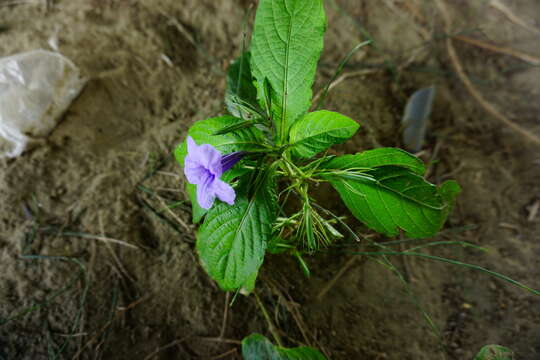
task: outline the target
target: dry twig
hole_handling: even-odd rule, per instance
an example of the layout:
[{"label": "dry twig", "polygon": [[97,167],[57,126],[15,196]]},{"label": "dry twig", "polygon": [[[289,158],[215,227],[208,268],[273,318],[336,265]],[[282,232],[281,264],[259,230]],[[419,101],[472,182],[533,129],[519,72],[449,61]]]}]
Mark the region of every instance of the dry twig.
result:
[{"label": "dry twig", "polygon": [[230,292],[226,292],[225,302],[224,309],[224,313],[219,338],[223,338],[224,337],[226,332],[226,328],[228,320],[229,305],[230,299]]},{"label": "dry twig", "polygon": [[256,302],[260,309],[264,317],[268,324],[269,328],[270,331],[273,336],[274,339],[279,346],[283,346],[283,343],[277,327],[276,326],[269,315],[265,307],[257,293],[253,292]]},{"label": "dry twig", "polygon": [[[123,275],[133,283],[135,283],[135,280],[131,277],[129,273],[123,265],[116,253],[112,247],[109,242],[105,242],[107,248],[117,265],[119,274]],[[104,234],[104,229],[102,220],[101,213],[99,213],[99,218],[98,216],[101,233]]]},{"label": "dry twig", "polygon": [[160,352],[167,349],[182,343],[183,342],[191,337],[193,335],[188,335],[190,336],[186,336],[180,339],[177,339],[163,346],[158,348],[154,351],[145,357],[144,360],[149,360]]},{"label": "dry twig", "polygon": [[512,22],[528,30],[537,34],[540,34],[540,30],[529,24],[518,16],[503,3],[499,0],[490,0],[490,6],[496,9],[502,13]]},{"label": "dry twig", "polygon": [[[414,21],[414,19],[411,19],[404,15],[400,8],[399,10],[392,0],[384,0],[385,5],[391,10],[398,16],[406,20],[413,20],[409,22],[414,26],[415,30],[419,33],[424,40],[427,40],[431,38],[431,34],[425,28]],[[412,9],[408,6],[407,7],[409,10]],[[414,18],[416,14],[412,14]]]},{"label": "dry twig", "polygon": [[460,35],[454,36],[455,39],[465,42],[484,49],[503,54],[511,56],[533,65],[540,66],[540,58],[512,49],[513,48],[502,47],[491,44],[475,39]]},{"label": "dry twig", "polygon": [[[515,123],[501,113],[489,102],[482,96],[472,83],[466,74],[453,45],[453,41],[451,37],[446,38],[446,45],[449,56],[453,66],[457,72],[458,76],[469,92],[485,110],[504,124],[520,134],[527,139],[540,146],[540,138],[521,126]],[[443,0],[437,0],[437,4],[443,17],[447,34],[451,32],[451,21],[447,10]]]},{"label": "dry twig", "polygon": [[314,346],[318,348],[327,358],[330,358],[330,354],[328,352],[317,340],[315,336],[308,336],[311,335],[306,329],[308,328],[303,320],[302,315],[298,309],[298,305],[284,289],[283,293],[279,288],[279,285],[270,278],[265,277],[264,280],[271,290],[273,292],[277,295],[280,300],[284,305],[293,318],[304,339],[306,345],[310,346]]},{"label": "dry twig", "polygon": [[[335,81],[331,83],[328,89],[329,92],[331,90],[341,83],[350,78],[354,77],[367,75],[375,73],[381,70],[377,69],[364,69],[366,70],[362,70],[350,72],[345,73],[338,77]],[[314,97],[312,101],[313,104],[316,104],[318,101],[324,90],[320,90]]]},{"label": "dry twig", "polygon": [[160,203],[163,208],[189,233],[193,232],[192,231],[192,228],[184,221],[170,209],[162,198],[158,195],[156,195],[156,197]]},{"label": "dry twig", "polygon": [[134,249],[138,250],[140,249],[137,245],[130,244],[124,241],[111,238],[104,236],[97,236],[94,235],[90,236],[76,236],[79,237],[86,238],[100,241],[105,243],[108,244],[112,243],[120,245]]},{"label": "dry twig", "polygon": [[74,355],[72,359],[78,359],[81,355],[83,350],[89,346],[112,324],[119,315],[135,307],[149,298],[151,296],[144,296],[135,301],[124,308],[118,310],[112,319],[108,322],[100,329],[96,333],[82,348],[80,348],[78,352]]},{"label": "dry twig", "polygon": [[242,342],[238,340],[221,338],[209,337],[198,337],[195,339],[199,340],[215,342],[219,342],[233,344],[241,345]]},{"label": "dry twig", "polygon": [[26,5],[39,5],[41,1],[37,0],[13,0],[11,1],[6,1],[1,3],[0,6],[7,6]]},{"label": "dry twig", "polygon": [[215,360],[222,359],[230,355],[237,353],[237,349],[236,348],[232,348],[232,349],[222,354],[209,358],[209,360]]},{"label": "dry twig", "polygon": [[319,301],[333,288],[338,281],[346,272],[349,269],[355,264],[359,257],[355,255],[353,255],[338,272],[323,288],[316,297],[316,300]]},{"label": "dry twig", "polygon": [[540,207],[540,200],[536,200],[534,203],[527,208],[528,212],[529,212],[527,220],[532,223],[535,219],[539,211]]}]

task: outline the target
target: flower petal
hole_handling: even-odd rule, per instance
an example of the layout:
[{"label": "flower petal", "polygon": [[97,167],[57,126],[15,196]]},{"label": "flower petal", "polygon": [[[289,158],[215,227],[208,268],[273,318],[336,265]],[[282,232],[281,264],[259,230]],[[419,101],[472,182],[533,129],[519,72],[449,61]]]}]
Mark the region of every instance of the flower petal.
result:
[{"label": "flower petal", "polygon": [[188,154],[194,154],[197,152],[198,148],[197,144],[195,142],[191,136],[188,136],[187,139],[187,148]]},{"label": "flower petal", "polygon": [[217,176],[215,177],[220,177],[223,173],[222,169],[221,160],[222,157],[220,152],[212,146],[208,144],[202,144],[198,149],[197,156],[203,166],[209,170],[213,174]]},{"label": "flower petal", "polygon": [[242,159],[245,154],[245,152],[241,151],[236,151],[238,152],[234,152],[224,155],[221,160],[222,170],[224,172],[228,171],[230,169],[237,163]]},{"label": "flower petal", "polygon": [[207,210],[211,208],[214,202],[216,196],[213,190],[213,183],[216,182],[209,179],[201,184],[197,185],[197,201],[201,207]]},{"label": "flower petal", "polygon": [[223,181],[219,179],[215,179],[212,184],[212,189],[214,194],[222,201],[230,205],[233,205],[235,200],[236,196],[234,189],[230,185]]},{"label": "flower petal", "polygon": [[206,182],[209,177],[214,177],[214,175],[210,174],[208,170],[197,161],[196,161],[188,154],[185,159],[184,166],[184,173],[189,183],[194,184],[202,184]]},{"label": "flower petal", "polygon": [[187,142],[188,156],[193,162],[197,162],[219,178],[222,175],[221,154],[216,148],[209,144],[205,144],[198,146],[195,142],[191,136],[187,136]]}]

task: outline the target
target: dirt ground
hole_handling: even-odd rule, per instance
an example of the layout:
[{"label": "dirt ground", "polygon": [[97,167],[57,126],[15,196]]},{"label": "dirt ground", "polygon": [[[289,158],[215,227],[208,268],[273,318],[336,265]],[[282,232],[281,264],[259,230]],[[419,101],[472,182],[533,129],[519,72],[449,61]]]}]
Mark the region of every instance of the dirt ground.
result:
[{"label": "dirt ground", "polygon": [[[181,170],[170,155],[193,122],[225,112],[223,100],[227,65],[242,51],[242,21],[251,0],[81,0],[21,1],[0,0],[0,57],[48,46],[48,40],[56,35],[60,52],[75,62],[89,82],[52,134],[18,159],[0,160],[0,359],[240,359],[238,341],[254,331],[272,337],[253,297],[238,296],[227,311],[226,304],[233,299],[220,291],[198,264]],[[371,37],[373,45],[356,53],[327,99],[327,109],[339,111],[359,121],[362,127],[353,140],[335,150],[353,152],[379,146],[400,146],[400,121],[407,98],[416,90],[435,83],[438,92],[422,158],[430,163],[429,178],[435,184],[454,177],[464,189],[444,231],[432,241],[464,240],[485,248],[485,252],[453,245],[423,249],[426,253],[480,265],[540,290],[540,181],[540,158],[537,146],[490,114],[466,88],[447,52],[448,35],[462,36],[451,41],[472,85],[499,113],[539,137],[540,89],[540,3],[536,0],[445,0],[446,13],[432,0],[326,0],[329,25],[315,89],[315,94],[330,78],[342,58],[355,45]],[[512,348],[520,360],[540,359],[540,298],[474,269],[409,257],[392,257],[395,272],[376,261],[351,254],[348,247],[337,246],[307,259],[313,275],[308,280],[293,259],[268,256],[256,289],[288,347],[306,344],[319,348],[331,359],[472,359],[482,345],[496,343]],[[468,38],[497,46],[489,49],[469,43]],[[354,229],[363,236],[373,236],[356,223]],[[337,205],[334,210],[347,216],[345,207]],[[452,20],[446,29],[443,13]],[[320,191],[330,202],[338,199]]]}]

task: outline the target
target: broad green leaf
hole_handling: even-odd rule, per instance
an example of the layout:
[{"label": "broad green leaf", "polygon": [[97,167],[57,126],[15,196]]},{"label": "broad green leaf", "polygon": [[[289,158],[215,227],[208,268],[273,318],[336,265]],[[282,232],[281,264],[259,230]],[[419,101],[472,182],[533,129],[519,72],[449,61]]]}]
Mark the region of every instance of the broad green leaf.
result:
[{"label": "broad green leaf", "polygon": [[257,90],[254,84],[254,80],[252,76],[250,64],[250,58],[251,56],[249,52],[245,52],[230,65],[227,75],[227,89],[225,97],[225,101],[227,108],[231,114],[239,118],[250,119],[256,115],[258,107],[257,98]]},{"label": "broad green leaf", "polygon": [[[186,183],[186,189],[190,200],[192,204],[192,222],[196,224],[199,223],[202,218],[206,214],[207,210],[201,207],[198,203],[196,195],[196,185],[188,183]],[[245,169],[239,168],[236,166],[228,171],[222,176],[222,180],[230,184],[232,180],[242,175],[248,171]]]},{"label": "broad green leaf", "polygon": [[485,345],[476,356],[473,360],[514,360],[514,355],[513,351],[505,347],[498,345]]},{"label": "broad green leaf", "polygon": [[344,169],[363,168],[368,169],[391,165],[398,166],[406,168],[419,175],[423,175],[425,172],[425,167],[423,162],[415,156],[403,150],[396,148],[379,148],[352,155],[347,155],[330,158],[330,160],[321,164],[321,168],[335,169],[346,170]]},{"label": "broad green leaf", "polygon": [[[253,151],[263,149],[262,145],[265,141],[263,133],[255,127],[243,128],[224,134],[214,135],[220,131],[232,125],[245,122],[242,119],[228,115],[212,118],[195,122],[188,131],[188,136],[191,136],[198,145],[205,144],[209,144],[215,147],[219,151],[224,154],[236,151]],[[187,154],[187,144],[184,142],[175,149],[175,157],[182,167],[184,159]]]},{"label": "broad green leaf", "polygon": [[259,269],[258,269],[248,276],[241,289],[240,288],[240,293],[243,295],[247,296],[248,295],[254,290],[256,281],[258,274]]},{"label": "broad green leaf", "polygon": [[302,115],[308,111],[311,105],[312,87],[316,71],[316,66],[323,48],[323,39],[326,28],[326,19],[322,0],[260,0],[255,21],[251,45],[251,68],[257,83],[258,99],[261,104],[265,104],[265,78],[269,83],[272,90],[271,97],[271,114],[276,127],[278,144],[283,144],[286,140],[290,126]]},{"label": "broad green leaf", "polygon": [[[264,136],[261,131],[254,127],[240,129],[236,131],[220,135],[213,135],[218,131],[234,124],[244,122],[241,119],[230,116],[223,116],[195,122],[188,131],[188,136],[191,136],[198,145],[205,144],[210,144],[223,154],[241,150],[248,151],[261,149],[261,145],[264,141]],[[192,219],[194,223],[198,223],[202,217],[206,214],[206,210],[199,206],[196,197],[196,186],[191,184],[186,183],[188,194],[193,205],[192,212]],[[180,145],[177,146],[174,152],[175,158],[183,168],[185,156],[187,155],[187,145],[184,140]],[[223,177],[224,181],[229,182],[234,177],[229,177],[227,173]],[[228,173],[232,172],[233,168]]]},{"label": "broad green leaf", "polygon": [[246,186],[250,176],[249,174],[243,177],[240,184],[235,204],[231,206],[225,203],[218,203],[209,210],[197,236],[197,247],[203,266],[211,277],[218,282],[219,286],[224,290],[235,290],[243,287],[252,288],[255,280],[254,275],[262,264],[268,241],[272,234],[272,225],[276,218],[277,210],[277,198],[275,190],[274,176],[275,170],[267,169],[250,187]]},{"label": "broad green leaf", "polygon": [[354,135],[359,127],[358,123],[351,119],[339,113],[323,110],[312,112],[305,115],[293,124],[290,131],[290,143],[292,147],[292,153],[296,156],[304,158],[310,158],[318,153],[327,149],[331,146],[342,142],[348,139]]},{"label": "broad green leaf", "polygon": [[245,360],[325,360],[326,358],[318,350],[308,347],[300,347],[289,349],[281,347],[275,346],[265,337],[259,334],[252,334],[242,340],[242,355]]},{"label": "broad green leaf", "polygon": [[427,182],[420,176],[405,168],[394,166],[386,166],[363,172],[357,176],[353,177],[338,175],[324,175],[338,192],[346,205],[355,216],[369,227],[381,233],[391,236],[397,235],[400,229],[404,230],[407,236],[413,238],[421,238],[433,236],[440,230],[453,206],[454,198],[460,191],[459,185],[453,181],[444,182],[439,188]]},{"label": "broad green leaf", "polygon": [[229,125],[219,130],[212,135],[216,136],[223,135],[228,133],[237,131],[242,129],[247,128],[254,126],[257,122],[256,122],[252,120],[245,120]]}]

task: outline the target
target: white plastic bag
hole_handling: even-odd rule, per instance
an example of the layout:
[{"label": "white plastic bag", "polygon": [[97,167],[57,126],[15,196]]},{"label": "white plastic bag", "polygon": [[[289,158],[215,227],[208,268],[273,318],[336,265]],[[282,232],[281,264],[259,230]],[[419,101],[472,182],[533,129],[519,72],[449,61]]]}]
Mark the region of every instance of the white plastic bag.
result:
[{"label": "white plastic bag", "polygon": [[57,124],[60,117],[84,86],[85,80],[80,78],[79,70],[71,61],[60,54],[43,50],[38,50],[18,54],[0,59],[0,158],[7,157],[17,157],[24,151],[30,139],[43,137],[49,134]]}]

